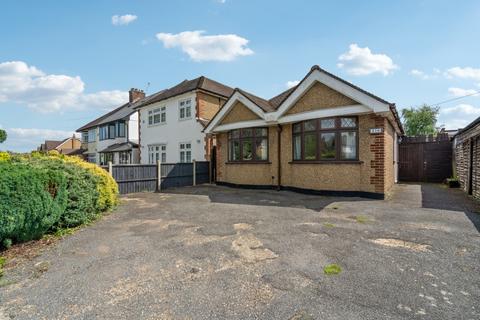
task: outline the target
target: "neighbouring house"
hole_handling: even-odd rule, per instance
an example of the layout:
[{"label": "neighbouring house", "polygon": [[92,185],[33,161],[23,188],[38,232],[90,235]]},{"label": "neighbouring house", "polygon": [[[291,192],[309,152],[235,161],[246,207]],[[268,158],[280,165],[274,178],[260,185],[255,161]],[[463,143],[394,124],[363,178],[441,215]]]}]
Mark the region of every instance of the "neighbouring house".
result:
[{"label": "neighbouring house", "polygon": [[210,79],[202,76],[192,80],[186,80],[170,88],[149,96],[146,100],[136,105],[136,109],[139,113],[139,132],[140,154],[140,162],[144,164],[153,164],[159,161],[172,163],[210,160],[210,151],[213,143],[212,139],[207,139],[203,129],[208,122],[218,111],[232,93],[234,89]]},{"label": "neighbouring house", "polygon": [[71,155],[81,155],[82,152],[80,139],[76,138],[73,134],[72,137],[67,138],[63,140],[47,140],[38,147],[36,151],[46,152],[50,151],[55,150],[62,154]]},{"label": "neighbouring house", "polygon": [[101,165],[107,165],[109,161],[115,164],[130,164],[139,163],[138,126],[138,113],[135,106],[145,99],[145,93],[141,90],[132,88],[129,92],[129,100],[128,102],[81,127],[76,131],[82,133],[82,148],[87,161]]},{"label": "neighbouring house", "polygon": [[216,183],[225,185],[261,188],[275,188],[317,193],[355,195],[383,198],[397,180],[398,136],[403,135],[403,129],[394,104],[388,102],[314,65],[308,74],[294,87],[268,100],[259,97],[237,88],[220,110],[205,128],[205,133],[216,135]]},{"label": "neighbouring house", "polygon": [[461,188],[470,195],[480,199],[480,117],[459,131],[453,138],[454,159],[456,174],[460,182]]}]

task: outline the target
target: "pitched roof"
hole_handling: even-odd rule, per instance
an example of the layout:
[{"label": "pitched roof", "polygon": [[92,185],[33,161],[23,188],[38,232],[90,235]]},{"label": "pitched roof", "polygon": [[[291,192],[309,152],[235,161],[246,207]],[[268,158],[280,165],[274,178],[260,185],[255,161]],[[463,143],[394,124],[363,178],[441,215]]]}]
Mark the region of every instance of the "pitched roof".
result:
[{"label": "pitched roof", "polygon": [[128,151],[132,149],[133,148],[138,148],[138,144],[131,142],[125,142],[121,143],[118,143],[111,145],[104,149],[98,152],[101,152],[99,153],[113,152]]},{"label": "pitched roof", "polygon": [[380,102],[388,105],[398,125],[401,132],[404,133],[404,130],[397,111],[395,104],[387,101],[355,85],[325,70],[321,68],[317,65],[314,65],[301,81],[296,86],[292,87],[277,95],[268,100],[262,98],[254,95],[241,89],[237,88],[234,90],[239,92],[259,107],[265,112],[275,112],[282,104],[297,88],[301,83],[309,77],[311,73],[317,70],[325,74],[334,79],[339,81],[372,98]]},{"label": "pitched roof", "polygon": [[147,105],[173,97],[187,92],[199,89],[227,98],[233,93],[233,89],[225,85],[203,76],[202,76],[192,80],[185,80],[174,86],[168,89],[162,91],[153,95],[148,99],[136,105],[135,108],[139,108]]},{"label": "pitched roof", "polygon": [[462,129],[459,129],[457,133],[452,136],[455,137],[465,132],[466,132],[475,127],[479,124],[480,124],[480,117],[477,118]]},{"label": "pitched roof", "polygon": [[56,147],[63,143],[66,139],[62,140],[45,140],[45,147],[46,151],[54,150]]}]

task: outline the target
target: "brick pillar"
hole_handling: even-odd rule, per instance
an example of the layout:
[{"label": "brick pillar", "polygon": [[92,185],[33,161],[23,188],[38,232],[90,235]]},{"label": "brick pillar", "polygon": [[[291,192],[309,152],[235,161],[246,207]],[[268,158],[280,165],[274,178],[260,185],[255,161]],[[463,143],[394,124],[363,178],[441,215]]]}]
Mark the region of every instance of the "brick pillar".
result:
[{"label": "brick pillar", "polygon": [[376,134],[373,136],[373,140],[370,146],[370,150],[373,154],[374,160],[371,160],[370,166],[373,170],[373,174],[370,178],[370,184],[374,185],[375,192],[381,193],[385,192],[385,142],[386,118],[380,116],[372,115],[375,124],[375,128],[382,128],[382,133]]}]

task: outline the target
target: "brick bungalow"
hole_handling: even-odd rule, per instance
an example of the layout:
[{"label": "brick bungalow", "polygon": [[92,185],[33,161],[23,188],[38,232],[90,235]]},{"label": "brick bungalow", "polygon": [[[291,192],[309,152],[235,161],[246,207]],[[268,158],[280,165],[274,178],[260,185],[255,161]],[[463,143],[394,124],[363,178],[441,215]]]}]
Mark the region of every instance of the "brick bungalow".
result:
[{"label": "brick bungalow", "polygon": [[457,133],[454,137],[454,144],[455,166],[456,174],[460,182],[461,188],[466,192],[476,198],[480,199],[480,117],[479,117]]},{"label": "brick bungalow", "polygon": [[383,198],[395,182],[397,175],[397,137],[404,133],[394,104],[388,102],[314,65],[298,85],[268,100],[256,96],[237,88],[207,126],[204,132],[216,135],[216,184],[262,188],[274,188],[325,194],[354,195]]}]

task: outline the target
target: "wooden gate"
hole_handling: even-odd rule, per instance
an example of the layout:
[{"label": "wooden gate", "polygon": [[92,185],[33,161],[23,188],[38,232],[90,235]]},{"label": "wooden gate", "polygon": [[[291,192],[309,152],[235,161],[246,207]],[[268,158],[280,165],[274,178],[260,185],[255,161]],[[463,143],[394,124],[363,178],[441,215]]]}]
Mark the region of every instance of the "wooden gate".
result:
[{"label": "wooden gate", "polygon": [[443,180],[452,176],[452,144],[447,134],[439,134],[435,136],[404,137],[399,145],[399,180],[413,182],[442,182]]}]

